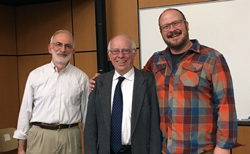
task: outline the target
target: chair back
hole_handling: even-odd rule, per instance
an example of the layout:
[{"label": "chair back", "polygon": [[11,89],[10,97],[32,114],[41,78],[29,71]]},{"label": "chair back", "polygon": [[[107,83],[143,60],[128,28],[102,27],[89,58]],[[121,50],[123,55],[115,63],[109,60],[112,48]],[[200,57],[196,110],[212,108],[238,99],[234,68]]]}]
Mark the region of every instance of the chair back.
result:
[{"label": "chair back", "polygon": [[13,138],[14,131],[17,129],[14,128],[3,128],[5,129],[0,129],[0,153],[2,152],[6,152],[11,151],[17,149],[17,139]]}]

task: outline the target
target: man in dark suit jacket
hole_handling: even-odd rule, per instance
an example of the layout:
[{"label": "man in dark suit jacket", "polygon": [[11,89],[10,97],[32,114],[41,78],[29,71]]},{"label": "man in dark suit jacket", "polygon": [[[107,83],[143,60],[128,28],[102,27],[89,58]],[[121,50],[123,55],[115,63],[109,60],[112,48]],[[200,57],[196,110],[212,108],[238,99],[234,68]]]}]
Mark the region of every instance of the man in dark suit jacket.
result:
[{"label": "man in dark suit jacket", "polygon": [[[109,42],[108,49],[108,55],[115,69],[107,73],[102,74],[96,78],[96,84],[94,89],[91,93],[89,97],[88,109],[84,132],[84,154],[116,154],[114,153],[123,154],[161,154],[161,134],[159,126],[160,126],[159,110],[156,92],[154,75],[137,69],[133,65],[136,49],[134,41],[126,35],[118,35]],[[111,148],[110,144],[111,132],[111,121],[112,109],[114,90],[119,76],[125,77],[125,79],[122,83],[121,86],[123,98],[123,105],[121,139],[122,147],[118,152],[114,152]]]}]

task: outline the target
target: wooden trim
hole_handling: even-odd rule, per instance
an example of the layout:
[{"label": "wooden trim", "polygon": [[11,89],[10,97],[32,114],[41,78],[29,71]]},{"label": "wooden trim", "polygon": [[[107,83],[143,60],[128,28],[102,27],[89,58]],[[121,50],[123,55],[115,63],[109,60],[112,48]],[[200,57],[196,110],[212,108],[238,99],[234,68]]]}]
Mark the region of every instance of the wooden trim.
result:
[{"label": "wooden trim", "polygon": [[217,1],[215,0],[138,0],[139,4],[139,8],[141,9],[146,8],[158,7],[163,6],[168,6],[172,5],[185,4],[193,3],[202,2],[213,1]]}]

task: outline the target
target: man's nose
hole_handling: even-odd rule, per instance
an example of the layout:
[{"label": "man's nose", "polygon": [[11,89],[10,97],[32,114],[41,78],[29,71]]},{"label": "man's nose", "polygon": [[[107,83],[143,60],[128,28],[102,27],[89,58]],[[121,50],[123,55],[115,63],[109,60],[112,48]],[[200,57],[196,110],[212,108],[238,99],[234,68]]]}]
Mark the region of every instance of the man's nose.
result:
[{"label": "man's nose", "polygon": [[123,57],[124,55],[124,54],[122,50],[120,50],[118,54],[118,57]]},{"label": "man's nose", "polygon": [[60,51],[65,51],[65,45],[61,45],[63,46],[60,48]]},{"label": "man's nose", "polygon": [[177,30],[176,29],[176,27],[171,24],[170,23],[169,31]]}]

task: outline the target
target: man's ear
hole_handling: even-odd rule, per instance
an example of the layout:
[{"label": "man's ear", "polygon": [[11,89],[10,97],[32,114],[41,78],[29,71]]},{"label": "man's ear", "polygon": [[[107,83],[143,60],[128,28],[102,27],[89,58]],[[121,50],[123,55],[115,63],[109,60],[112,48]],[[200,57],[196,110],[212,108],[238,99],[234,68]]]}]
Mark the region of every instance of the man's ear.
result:
[{"label": "man's ear", "polygon": [[108,60],[110,61],[110,53],[107,49]]},{"label": "man's ear", "polygon": [[48,44],[48,51],[51,55],[52,53],[51,49],[52,51],[51,47],[52,48],[51,44]]},{"label": "man's ear", "polygon": [[133,59],[135,59],[137,51],[137,49],[135,49],[133,53]]},{"label": "man's ear", "polygon": [[187,30],[189,30],[189,23],[187,21],[185,22]]}]

